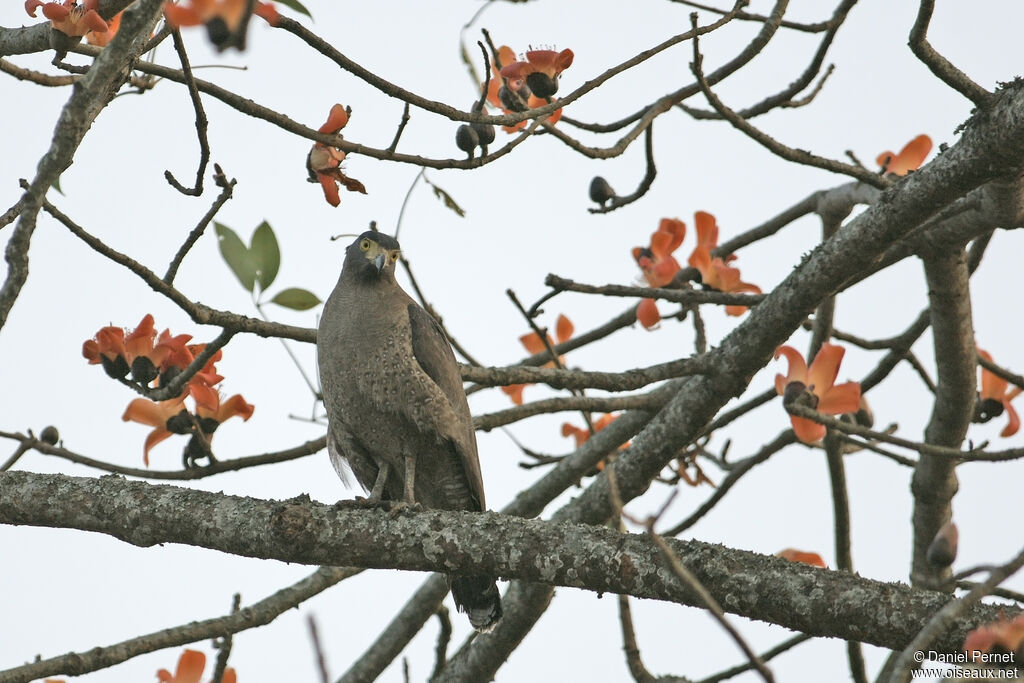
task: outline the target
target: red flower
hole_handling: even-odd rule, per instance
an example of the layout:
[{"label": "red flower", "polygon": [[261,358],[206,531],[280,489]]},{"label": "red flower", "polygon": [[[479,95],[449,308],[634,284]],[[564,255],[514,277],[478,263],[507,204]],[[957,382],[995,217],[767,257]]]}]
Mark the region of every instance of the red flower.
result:
[{"label": "red flower", "polygon": [[[633,256],[641,270],[643,277],[651,287],[663,287],[671,282],[680,269],[679,263],[672,254],[681,244],[686,234],[686,225],[677,218],[663,218],[659,223],[658,229],[652,234],[649,247],[635,247],[632,251]],[[647,330],[656,327],[661,320],[654,299],[643,299],[637,309],[637,319]]]},{"label": "red flower", "polygon": [[[169,1],[164,4],[164,14],[169,24],[175,28],[205,25],[211,41],[220,49],[228,47],[237,36],[243,22],[248,20],[248,0],[189,0],[188,4],[179,4]],[[270,3],[256,2],[251,13],[263,18],[272,26],[276,26],[280,17],[275,7]],[[245,47],[239,39],[238,48]]]},{"label": "red flower", "polygon": [[973,653],[977,651],[985,653],[995,650],[1004,653],[1019,654],[1024,643],[1024,615],[1020,615],[1010,620],[1001,617],[998,621],[980,626],[968,633],[962,648],[971,656],[971,661],[974,661]]},{"label": "red flower", "polygon": [[816,553],[803,551],[791,548],[787,548],[776,553],[777,556],[792,562],[802,563],[822,568],[826,568],[826,564],[820,555]]},{"label": "red flower", "polygon": [[130,370],[134,381],[147,385],[172,366],[184,368],[193,360],[185,345],[191,339],[190,335],[171,336],[168,330],[164,330],[157,341],[152,314],[147,314],[133,331],[127,334],[123,328],[108,326],[100,329],[94,338],[83,343],[83,356],[92,364],[102,364],[109,375],[115,378],[124,378]]},{"label": "red flower", "polygon": [[89,31],[85,36],[86,41],[90,44],[100,47],[106,47],[118,31],[123,11],[113,16],[110,20],[106,22],[108,26],[108,30],[104,32]]},{"label": "red flower", "polygon": [[636,311],[636,319],[646,329],[650,330],[655,328],[660,324],[661,316],[654,299],[644,298],[638,305]]},{"label": "red flower", "polygon": [[[516,62],[515,52],[509,46],[501,46],[498,51],[497,59],[503,68],[499,69],[497,64],[492,65],[492,74],[489,85],[487,99],[492,105],[501,109],[506,114],[542,107],[549,103],[548,99],[536,95],[527,84],[527,75],[521,72],[525,69],[531,68],[528,62]],[[501,126],[508,134],[527,127],[528,121],[524,120],[512,126]],[[544,119],[551,124],[557,123],[563,113],[560,107]],[[526,64],[526,67],[511,69],[518,64]],[[537,54],[550,51],[536,51],[527,54]],[[506,70],[510,71],[511,76],[505,77]],[[571,64],[571,51],[566,50],[570,53],[569,60]]]},{"label": "red flower", "polygon": [[506,65],[501,69],[500,74],[511,83],[523,81],[530,89],[532,93],[541,98],[551,98],[557,91],[560,74],[573,63],[574,53],[569,49],[565,49],[560,52],[552,50],[534,50],[526,52],[526,61],[519,61]]},{"label": "red flower", "polygon": [[[582,446],[591,436],[590,428],[581,428],[569,423],[563,423],[561,430],[562,437],[567,437],[572,436],[575,440],[576,448]],[[601,431],[619,416],[608,413],[592,423],[594,433]]]},{"label": "red flower", "polygon": [[51,21],[52,27],[68,36],[83,36],[92,31],[99,33],[104,33],[108,31],[108,25],[98,13],[99,0],[85,0],[83,4],[79,5],[73,0],[63,0],[63,2],[43,2],[39,0],[25,0],[25,9],[30,16],[35,17],[35,10],[41,7],[44,16]]},{"label": "red flower", "polygon": [[217,400],[213,407],[197,404],[197,414],[200,418],[212,420],[218,425],[233,417],[238,416],[242,417],[243,421],[248,421],[254,412],[254,406],[247,403],[240,394],[236,394],[225,401],[221,401],[218,393]]},{"label": "red flower", "polygon": [[[342,150],[316,141],[307,157],[307,168],[310,182],[319,182],[328,203],[335,207],[340,204],[339,183],[349,191],[366,194],[366,189],[360,181],[346,176],[341,169],[341,164],[347,156]],[[334,104],[331,109],[327,121],[318,129],[320,133],[337,134],[349,121],[349,111],[340,104]]]},{"label": "red flower", "polygon": [[[531,332],[520,337],[521,344],[532,354],[543,353],[547,348],[537,332]],[[564,314],[560,314],[556,322],[556,337],[559,343],[563,343],[572,337],[574,329],[573,324]],[[528,384],[515,384],[500,387],[502,391],[508,395],[516,405],[521,405],[523,401],[522,395],[523,391]],[[554,363],[549,361],[542,367],[555,367]],[[548,334],[548,342],[553,347],[555,343]],[[564,359],[560,356],[559,361],[564,363]]]},{"label": "red flower", "polygon": [[185,434],[190,433],[192,424],[184,403],[184,397],[180,397],[167,401],[155,402],[142,398],[135,399],[129,403],[122,417],[123,421],[132,421],[155,428],[147,435],[144,445],[144,463],[149,466],[149,452],[152,447],[168,438],[174,433]]},{"label": "red flower", "polygon": [[677,218],[663,218],[659,223],[658,229],[652,234],[649,248],[635,247],[632,252],[634,258],[641,269],[644,278],[651,287],[662,287],[670,283],[680,268],[679,264],[672,254],[681,244],[686,234],[686,225]]},{"label": "red flower", "polygon": [[[789,364],[788,375],[777,374],[775,380],[776,389],[786,405],[798,401],[822,413],[833,415],[857,411],[860,399],[860,384],[855,382],[834,385],[845,349],[829,343],[824,343],[809,368],[801,354],[790,346],[780,346],[775,353],[775,359],[785,355]],[[819,442],[827,434],[825,426],[804,418],[791,415],[791,422],[797,438],[807,444]]]},{"label": "red flower", "polygon": [[[981,372],[981,387],[979,404],[975,411],[981,414],[975,417],[975,422],[985,422],[1005,411],[1008,417],[1008,423],[1001,432],[1001,437],[1008,437],[1017,433],[1021,423],[1020,418],[1011,401],[1023,392],[1019,386],[1008,390],[1009,383],[1004,379],[982,367]],[[982,349],[978,349],[978,354],[987,360],[991,362],[992,358],[990,354]]]},{"label": "red flower", "polygon": [[880,167],[885,167],[887,175],[901,176],[905,175],[910,171],[918,169],[930,152],[932,147],[932,142],[929,136],[923,134],[916,137],[906,144],[897,155],[889,150],[879,154],[876,160]]},{"label": "red flower", "polygon": [[[726,263],[735,259],[735,255],[730,255],[725,259],[711,256],[711,252],[718,244],[718,227],[714,216],[707,212],[699,211],[695,213],[695,219],[698,238],[698,243],[687,262],[701,273],[701,279],[704,285],[718,291],[740,293],[761,293],[761,289],[755,285],[741,281],[739,269],[730,266]],[[725,308],[727,314],[733,316],[742,315],[748,308],[744,306],[730,305]]]}]

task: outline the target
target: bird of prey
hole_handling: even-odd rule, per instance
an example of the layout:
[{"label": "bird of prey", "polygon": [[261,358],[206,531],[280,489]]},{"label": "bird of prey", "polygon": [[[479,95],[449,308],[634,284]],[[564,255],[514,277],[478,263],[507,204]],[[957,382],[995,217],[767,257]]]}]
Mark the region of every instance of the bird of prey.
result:
[{"label": "bird of prey", "polygon": [[[394,278],[401,247],[393,237],[369,230],[358,237],[347,249],[339,282],[325,304],[317,335],[319,373],[328,420],[328,452],[338,474],[346,481],[346,464],[363,488],[370,491],[369,501],[389,500],[416,503],[431,509],[482,511],[486,505],[473,425],[459,370],[446,336],[434,318],[408,296]],[[473,628],[488,632],[503,613],[494,577],[454,575],[449,577],[453,598],[459,610],[467,613]]]}]

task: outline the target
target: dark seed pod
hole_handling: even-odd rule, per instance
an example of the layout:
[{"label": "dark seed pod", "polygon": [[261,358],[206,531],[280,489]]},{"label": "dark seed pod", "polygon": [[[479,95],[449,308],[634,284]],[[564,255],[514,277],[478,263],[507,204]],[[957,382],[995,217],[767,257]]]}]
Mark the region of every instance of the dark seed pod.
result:
[{"label": "dark seed pod", "polygon": [[122,379],[126,377],[130,369],[126,360],[123,356],[119,355],[113,361],[105,356],[100,357],[102,365],[105,371],[111,378],[118,379]]},{"label": "dark seed pod", "polygon": [[212,435],[221,424],[214,419],[209,417],[202,417],[198,419],[200,431],[207,435]]},{"label": "dark seed pod", "polygon": [[530,93],[529,89],[525,86],[518,91],[514,91],[504,85],[498,91],[499,99],[504,107],[510,111],[519,112],[526,111],[528,108],[527,103]]},{"label": "dark seed pod", "polygon": [[192,417],[188,411],[182,410],[177,414],[168,419],[165,426],[168,431],[178,434],[187,434],[192,432],[193,424]]},{"label": "dark seed pod", "polygon": [[536,96],[542,98],[548,98],[553,96],[558,90],[558,78],[552,78],[545,74],[538,72],[530,73],[526,78],[526,83]]},{"label": "dark seed pod", "polygon": [[985,423],[996,417],[1000,416],[1004,411],[1004,406],[1002,402],[996,399],[991,398],[987,398],[983,400],[978,400],[975,405],[975,412],[972,421],[976,423]]},{"label": "dark seed pod", "polygon": [[137,382],[145,386],[157,378],[159,372],[151,359],[145,356],[139,356],[132,361],[131,368],[132,378]]},{"label": "dark seed pod", "polygon": [[926,559],[933,567],[942,568],[951,566],[957,556],[958,538],[958,530],[954,522],[947,522],[938,532],[927,550]]},{"label": "dark seed pod", "polygon": [[471,126],[463,124],[458,127],[456,135],[456,143],[459,149],[468,153],[471,159],[475,149],[479,144],[479,138],[477,133]]},{"label": "dark seed pod", "polygon": [[50,425],[45,427],[40,434],[39,440],[52,446],[57,444],[59,440],[59,432],[54,426]]},{"label": "dark seed pod", "polygon": [[589,192],[590,199],[600,205],[604,206],[607,201],[616,197],[616,193],[602,176],[595,176],[590,183]]},{"label": "dark seed pod", "polygon": [[477,135],[481,147],[484,147],[494,141],[495,137],[495,130],[493,124],[473,123],[471,127]]}]

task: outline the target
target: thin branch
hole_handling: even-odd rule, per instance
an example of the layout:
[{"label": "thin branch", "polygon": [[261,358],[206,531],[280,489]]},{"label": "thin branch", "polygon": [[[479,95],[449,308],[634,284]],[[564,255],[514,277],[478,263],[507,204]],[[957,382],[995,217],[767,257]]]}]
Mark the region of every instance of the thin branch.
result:
[{"label": "thin branch", "polygon": [[647,394],[642,395],[598,397],[588,396],[568,396],[535,401],[503,410],[474,417],[474,425],[477,430],[487,431],[537,415],[579,410],[583,411],[606,412],[631,409],[654,410],[664,404],[664,398]]},{"label": "thin branch", "polygon": [[34,662],[0,672],[0,683],[24,683],[49,676],[75,676],[107,668],[143,654],[241,631],[271,623],[277,616],[295,607],[339,582],[356,574],[362,570],[348,567],[322,567],[308,577],[238,612],[225,616],[168,628],[111,645]]},{"label": "thin branch", "polygon": [[205,231],[209,224],[220,209],[232,196],[234,187],[237,181],[235,179],[227,180],[219,166],[215,164],[215,172],[214,179],[216,184],[222,188],[221,192],[211,206],[188,236],[172,259],[162,280],[168,285],[173,285],[173,281],[181,264],[188,253]]},{"label": "thin branch", "polygon": [[58,457],[74,463],[94,468],[109,473],[154,480],[196,480],[224,472],[235,471],[258,466],[288,461],[314,454],[326,448],[326,436],[285,450],[224,460],[216,460],[207,465],[171,471],[127,467],[94,459],[69,450],[61,446],[52,445],[30,435],[25,435],[15,432],[0,431],[0,437],[18,441],[22,446],[45,455]]},{"label": "thin branch", "polygon": [[909,45],[913,53],[938,78],[973,102],[980,109],[986,109],[994,95],[981,87],[934,49],[927,40],[926,36],[934,7],[934,0],[921,0],[917,17],[909,35]]},{"label": "thin branch", "polygon": [[396,150],[400,139],[410,119],[410,106],[408,102],[405,101],[402,116],[394,137],[386,151],[393,154]]},{"label": "thin branch", "polygon": [[[764,652],[760,657],[762,661],[766,662],[802,643],[812,639],[812,636],[805,634],[799,634]],[[748,662],[701,680],[697,683],[719,683],[751,670],[754,666]]]},{"label": "thin branch", "polygon": [[175,50],[179,58],[184,78],[195,113],[195,126],[200,148],[200,158],[196,174],[195,187],[187,188],[179,183],[170,170],[165,170],[164,175],[169,184],[183,194],[190,196],[200,196],[203,191],[203,178],[210,155],[210,149],[207,136],[208,122],[199,94],[188,57],[180,34],[180,30],[174,29],[171,34]]},{"label": "thin branch", "polygon": [[[695,76],[702,92],[715,110],[733,126],[784,160],[847,175],[870,185],[883,189],[889,185],[890,181],[884,177],[856,166],[818,156],[805,151],[792,148],[784,145],[755,127],[722,103],[710,88],[702,70],[702,57],[699,51],[698,37],[693,38],[694,60],[691,64],[691,70]],[[696,14],[691,14],[691,23],[696,26]]]},{"label": "thin branch", "polygon": [[617,297],[631,297],[659,299],[684,304],[703,304],[755,306],[765,299],[766,294],[741,294],[720,292],[712,290],[682,290],[662,288],[624,286],[611,284],[600,286],[579,283],[550,273],[545,279],[545,284],[560,290]]},{"label": "thin branch", "polygon": [[650,189],[657,174],[657,169],[655,164],[653,148],[653,121],[645,129],[645,146],[646,172],[636,190],[628,196],[615,196],[611,198],[607,205],[588,208],[588,212],[594,214],[607,213],[632,203],[644,196]]}]

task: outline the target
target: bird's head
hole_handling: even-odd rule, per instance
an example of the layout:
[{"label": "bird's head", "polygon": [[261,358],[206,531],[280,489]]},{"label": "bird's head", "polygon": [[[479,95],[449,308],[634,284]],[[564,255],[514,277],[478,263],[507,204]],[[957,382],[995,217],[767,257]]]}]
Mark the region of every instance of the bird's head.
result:
[{"label": "bird's head", "polygon": [[343,270],[362,280],[393,279],[395,266],[400,256],[401,249],[397,240],[390,236],[379,232],[369,231],[362,233],[347,249]]}]

